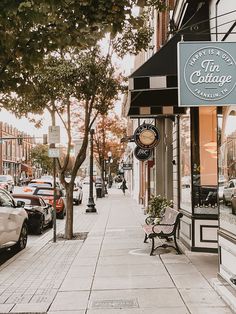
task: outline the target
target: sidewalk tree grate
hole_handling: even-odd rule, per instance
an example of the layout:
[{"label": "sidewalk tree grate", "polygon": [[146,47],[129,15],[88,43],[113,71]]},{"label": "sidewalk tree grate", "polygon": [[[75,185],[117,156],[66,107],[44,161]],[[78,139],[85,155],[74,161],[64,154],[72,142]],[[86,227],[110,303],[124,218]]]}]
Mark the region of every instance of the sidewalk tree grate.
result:
[{"label": "sidewalk tree grate", "polygon": [[115,300],[96,300],[92,302],[92,308],[95,309],[115,309],[134,308],[138,308],[139,306],[137,299],[119,299]]},{"label": "sidewalk tree grate", "polygon": [[64,238],[64,234],[62,233],[57,234],[57,240],[62,241],[80,240],[81,240],[85,241],[88,235],[88,232],[81,232],[77,233],[74,233],[72,239],[70,240],[68,240]]}]

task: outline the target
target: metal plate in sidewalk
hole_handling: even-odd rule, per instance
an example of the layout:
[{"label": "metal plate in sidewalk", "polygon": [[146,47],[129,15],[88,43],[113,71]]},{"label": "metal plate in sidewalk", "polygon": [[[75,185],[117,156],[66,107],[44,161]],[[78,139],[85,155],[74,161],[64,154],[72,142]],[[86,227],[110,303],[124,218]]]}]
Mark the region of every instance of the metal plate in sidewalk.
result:
[{"label": "metal plate in sidewalk", "polygon": [[133,308],[138,308],[139,306],[137,299],[119,299],[115,300],[96,300],[92,302],[92,308],[95,309],[114,309]]}]

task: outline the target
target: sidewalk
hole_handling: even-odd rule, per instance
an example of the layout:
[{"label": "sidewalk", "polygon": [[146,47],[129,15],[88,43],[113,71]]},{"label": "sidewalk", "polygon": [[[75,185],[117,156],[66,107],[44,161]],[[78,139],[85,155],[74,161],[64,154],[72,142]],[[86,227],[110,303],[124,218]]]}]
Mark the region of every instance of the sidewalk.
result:
[{"label": "sidewalk", "polygon": [[224,314],[233,313],[216,292],[210,283],[217,273],[217,256],[212,254],[202,254],[189,252],[184,255],[176,255],[174,251],[161,249],[156,252],[157,256],[150,256],[150,243],[143,243],[144,236],[141,226],[145,218],[141,209],[128,195],[123,196],[119,189],[109,189],[108,197],[96,200],[97,214],[85,214],[86,199],[75,215],[74,224],[74,232],[89,232],[86,241],[78,240],[51,242],[52,236],[52,230],[28,244],[27,248],[0,267],[0,313],[34,313],[67,314],[169,314],[199,313],[204,314]]}]

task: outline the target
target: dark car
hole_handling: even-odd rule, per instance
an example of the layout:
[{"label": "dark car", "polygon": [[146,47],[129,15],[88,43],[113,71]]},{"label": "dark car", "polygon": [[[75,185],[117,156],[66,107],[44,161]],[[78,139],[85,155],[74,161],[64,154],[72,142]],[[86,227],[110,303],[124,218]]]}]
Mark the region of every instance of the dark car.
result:
[{"label": "dark car", "polygon": [[236,215],[236,194],[235,192],[232,196],[231,200],[232,214],[235,215]]},{"label": "dark car", "polygon": [[[63,219],[65,219],[64,218],[66,211],[65,199],[63,193],[62,189],[56,188],[56,213],[58,218]],[[43,199],[51,205],[53,206],[54,192],[54,188],[52,187],[36,187],[36,188],[33,193],[33,195],[41,196]]]},{"label": "dark car", "polygon": [[32,233],[41,234],[46,227],[52,228],[53,224],[53,209],[51,205],[46,203],[42,197],[38,196],[31,195],[25,194],[13,194],[13,198],[17,201],[21,201],[25,203],[24,208],[28,214],[28,228]]}]

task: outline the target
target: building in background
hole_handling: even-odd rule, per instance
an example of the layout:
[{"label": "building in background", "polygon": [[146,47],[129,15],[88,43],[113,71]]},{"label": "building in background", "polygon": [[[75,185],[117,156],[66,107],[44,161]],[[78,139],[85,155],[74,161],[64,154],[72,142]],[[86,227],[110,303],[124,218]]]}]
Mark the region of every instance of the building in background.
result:
[{"label": "building in background", "polygon": [[[21,180],[25,182],[29,181],[34,175],[35,170],[32,166],[31,157],[31,150],[35,142],[34,137],[25,133],[21,132],[12,126],[4,122],[0,122],[0,139],[1,137],[0,146],[0,174],[7,174],[12,175],[16,184],[18,184]],[[11,138],[8,141],[7,138]]]}]

